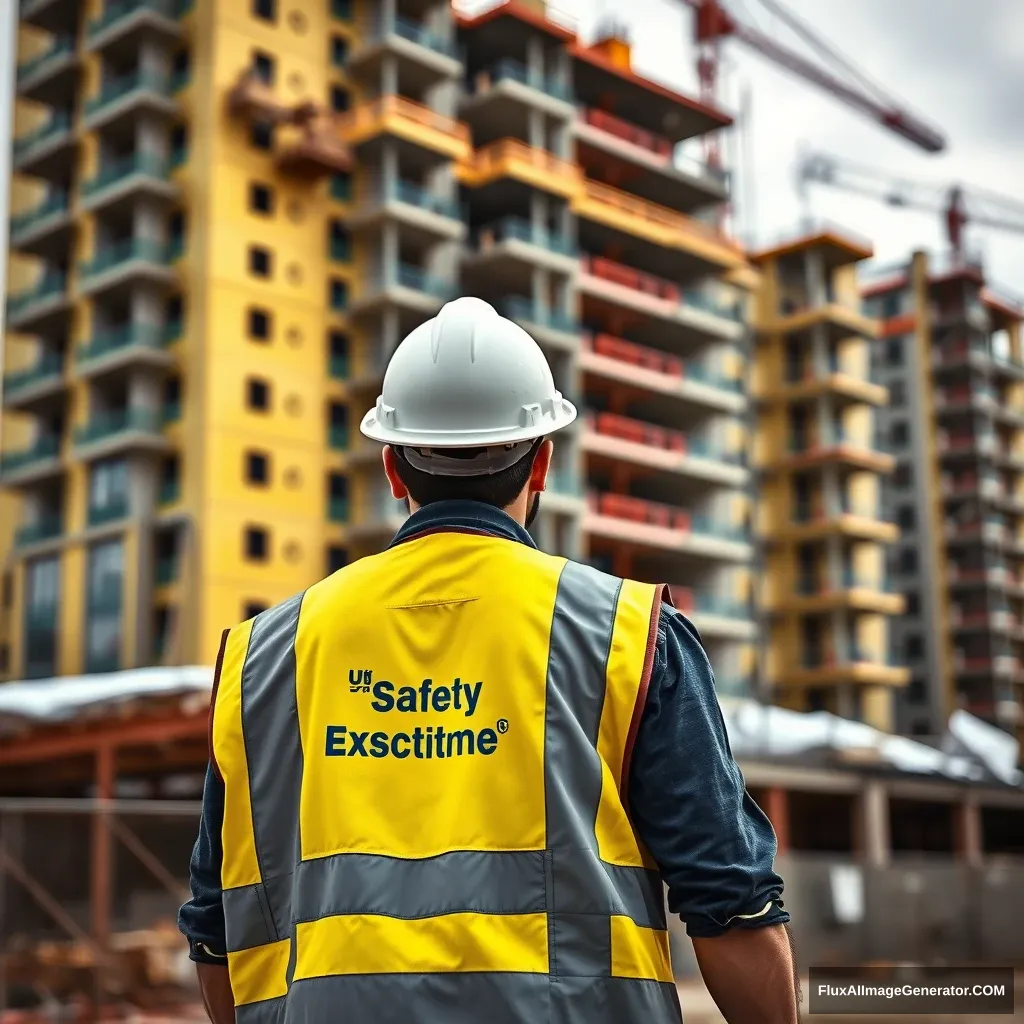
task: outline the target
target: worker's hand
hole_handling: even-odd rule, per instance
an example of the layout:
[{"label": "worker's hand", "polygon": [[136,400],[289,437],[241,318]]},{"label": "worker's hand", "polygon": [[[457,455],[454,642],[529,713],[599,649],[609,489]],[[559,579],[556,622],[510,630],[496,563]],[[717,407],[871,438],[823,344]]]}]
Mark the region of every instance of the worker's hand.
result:
[{"label": "worker's hand", "polygon": [[716,938],[693,938],[693,945],[700,970],[707,987],[728,1024],[798,1024],[798,995],[795,968],[789,936],[783,924],[749,929],[733,929]]},{"label": "worker's hand", "polygon": [[212,1024],[235,1024],[235,1008],[228,967],[202,963],[196,963],[197,974],[205,1008]]}]

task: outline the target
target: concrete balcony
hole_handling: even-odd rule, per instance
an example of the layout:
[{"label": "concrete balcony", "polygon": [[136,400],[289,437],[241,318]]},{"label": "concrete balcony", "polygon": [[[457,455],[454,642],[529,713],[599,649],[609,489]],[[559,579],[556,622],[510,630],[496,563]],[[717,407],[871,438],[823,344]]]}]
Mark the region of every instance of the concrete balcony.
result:
[{"label": "concrete balcony", "polygon": [[1003,635],[1015,635],[1021,632],[1021,622],[1008,607],[1002,608],[985,608],[978,610],[963,610],[959,604],[950,603],[950,624],[957,633],[987,633]]},{"label": "concrete balcony", "polygon": [[276,125],[294,122],[297,113],[295,104],[283,103],[276,98],[274,91],[259,75],[252,67],[246,67],[239,75],[227,98],[228,110],[231,116],[247,122],[262,122],[267,124]]},{"label": "concrete balcony", "polygon": [[878,335],[878,322],[862,314],[858,309],[833,301],[828,301],[819,305],[782,310],[775,316],[758,325],[758,330],[768,333],[795,336],[808,335],[814,328],[824,328],[827,340],[838,344],[854,336],[873,341]]},{"label": "concrete balcony", "polygon": [[385,221],[391,220],[402,224],[402,237],[414,245],[426,245],[445,240],[461,240],[465,235],[466,229],[461,217],[457,200],[437,196],[411,182],[398,181],[374,194],[367,202],[358,204],[347,222],[354,231],[369,229],[378,230]]},{"label": "concrete balcony", "polygon": [[948,517],[944,524],[944,535],[948,546],[983,544],[989,546],[1013,546],[1016,540],[1002,518],[996,514],[982,518],[975,516],[965,520]]},{"label": "concrete balcony", "polygon": [[68,35],[58,35],[44,51],[18,64],[16,75],[16,93],[19,97],[52,106],[65,106],[73,99],[79,60],[76,52],[74,38]]},{"label": "concrete balcony", "polygon": [[786,451],[769,456],[765,461],[763,468],[770,472],[781,470],[796,471],[823,466],[831,463],[850,470],[863,470],[884,474],[891,473],[895,466],[895,457],[873,449],[867,442],[848,437],[842,431],[821,439],[791,439]]},{"label": "concrete balcony", "polygon": [[572,207],[578,217],[603,229],[608,238],[642,239],[655,250],[666,250],[661,258],[662,265],[675,265],[680,276],[694,277],[716,275],[726,271],[741,270],[747,265],[742,249],[733,241],[714,228],[687,215],[601,183],[585,179],[582,187],[573,198]]},{"label": "concrete balcony", "polygon": [[141,39],[149,38],[167,45],[175,43],[182,37],[183,30],[179,20],[193,8],[193,0],[107,0],[100,16],[88,20],[85,37],[86,49],[93,52],[104,51],[113,54],[130,54],[137,53]]},{"label": "concrete balcony", "polygon": [[531,111],[539,110],[555,119],[570,120],[575,113],[570,87],[551,76],[531,73],[525,64],[511,59],[503,59],[477,73],[469,83],[468,93],[460,98],[460,114],[473,129],[477,136],[486,138],[526,136]]},{"label": "concrete balcony", "polygon": [[862,652],[846,659],[825,656],[820,658],[807,658],[802,665],[791,667],[780,673],[774,681],[773,686],[784,688],[797,688],[855,684],[897,687],[905,686],[910,680],[910,669],[889,664],[885,661]]},{"label": "concrete balcony", "polygon": [[766,538],[769,542],[778,540],[796,543],[821,540],[831,535],[837,535],[855,540],[874,541],[887,544],[895,542],[899,536],[899,530],[896,524],[882,519],[877,507],[845,504],[840,508],[830,512],[820,505],[812,509],[794,509],[792,520],[765,530]]},{"label": "concrete balcony", "polygon": [[87,511],[87,526],[91,528],[103,527],[126,519],[130,512],[130,506],[127,496],[121,495],[112,497],[100,505],[90,505]]},{"label": "concrete balcony", "polygon": [[46,178],[63,177],[72,159],[72,154],[76,143],[70,114],[64,110],[55,110],[46,122],[28,133],[14,137],[12,147],[12,168],[13,172]]},{"label": "concrete balcony", "polygon": [[583,338],[579,366],[584,372],[634,388],[646,390],[706,411],[740,415],[746,407],[742,381],[713,373],[700,363],[686,361],[673,355],[606,334],[599,334],[591,338]]},{"label": "concrete balcony", "polygon": [[715,594],[686,587],[672,586],[672,595],[676,602],[676,607],[694,623],[703,638],[722,640],[752,641],[757,636],[757,627],[750,608],[745,604]]},{"label": "concrete balcony", "polygon": [[56,351],[45,351],[31,367],[3,374],[3,407],[7,409],[30,412],[48,404],[59,404],[65,388],[62,357]]},{"label": "concrete balcony", "polygon": [[58,324],[67,317],[71,305],[66,285],[66,279],[63,273],[51,271],[44,274],[37,284],[31,288],[8,295],[6,309],[6,324],[8,329],[30,333]]},{"label": "concrete balcony", "polygon": [[559,351],[578,352],[580,345],[580,326],[577,320],[555,310],[545,309],[529,299],[519,296],[508,296],[500,304],[503,315],[519,324],[525,330],[542,346]]},{"label": "concrete balcony", "polygon": [[845,570],[838,580],[831,580],[823,575],[813,579],[797,581],[793,593],[778,598],[768,603],[768,610],[775,613],[815,614],[841,608],[859,612],[867,612],[888,615],[899,615],[904,611],[905,603],[903,596],[891,590],[888,581]]},{"label": "concrete balcony", "polygon": [[530,146],[514,138],[506,138],[487,145],[477,150],[457,167],[457,174],[461,183],[467,187],[477,189],[492,187],[497,196],[503,194],[497,187],[511,181],[523,186],[567,199],[577,196],[582,181],[579,169],[576,165],[545,150]]},{"label": "concrete balcony", "polygon": [[69,25],[73,24],[80,9],[80,0],[20,0],[18,7],[18,21],[54,34],[66,31]]},{"label": "concrete balcony", "polygon": [[18,527],[15,533],[14,540],[15,547],[23,554],[26,548],[36,549],[41,545],[46,545],[61,539],[64,533],[63,518],[59,515],[44,515]]},{"label": "concrete balcony", "polygon": [[398,264],[391,273],[368,282],[352,301],[349,310],[351,316],[358,317],[377,314],[389,306],[394,306],[422,320],[434,315],[455,293],[454,283],[434,278],[421,268],[406,264]]},{"label": "concrete balcony", "polygon": [[57,261],[61,260],[68,252],[72,219],[67,194],[62,191],[55,191],[33,207],[13,215],[10,220],[10,249]]},{"label": "concrete balcony", "polygon": [[363,79],[369,78],[379,83],[384,62],[389,58],[398,60],[398,75],[400,84],[412,92],[419,93],[444,80],[454,80],[462,74],[462,66],[453,40],[441,36],[414,20],[400,16],[386,19],[377,14],[371,31],[364,37],[348,58],[347,67],[350,75]]},{"label": "concrete balcony", "polygon": [[573,126],[577,144],[577,158],[583,165],[606,164],[610,156],[615,162],[628,164],[633,174],[630,185],[631,192],[660,205],[685,212],[713,203],[725,201],[728,197],[728,179],[724,172],[692,159],[688,160],[677,159],[674,155],[675,147],[669,140],[600,109],[581,107]]},{"label": "concrete balcony", "polygon": [[279,170],[284,174],[310,183],[318,181],[327,176],[351,171],[352,159],[350,148],[339,136],[337,119],[319,108],[305,106],[293,118],[294,128],[282,130],[282,137],[277,150],[276,163]]},{"label": "concrete balcony", "polygon": [[171,93],[170,81],[168,77],[153,72],[140,70],[106,81],[98,94],[86,101],[83,110],[83,126],[88,132],[110,127],[145,112],[171,117],[177,113],[178,105]]},{"label": "concrete balcony", "polygon": [[933,400],[937,413],[951,414],[975,411],[990,413],[996,411],[999,404],[998,395],[994,389],[984,386],[973,386],[969,383],[945,387],[936,387],[933,392]]},{"label": "concrete balcony", "polygon": [[94,335],[92,339],[78,348],[76,354],[77,372],[80,377],[98,377],[139,365],[160,369],[167,369],[173,366],[174,358],[166,349],[174,338],[167,327],[148,324],[131,324]]},{"label": "concrete balcony", "polygon": [[752,557],[752,548],[748,538],[741,532],[714,522],[703,516],[695,516],[684,509],[619,494],[604,493],[589,496],[587,510],[582,519],[582,527],[585,532],[603,541],[624,542],[645,551],[665,555],[673,554],[717,561],[746,562]]},{"label": "concrete balcony", "polygon": [[1020,586],[1020,581],[1004,566],[990,566],[978,568],[962,568],[955,560],[948,560],[946,570],[946,580],[950,587],[960,590],[967,590],[980,588],[1009,589]]},{"label": "concrete balcony", "polygon": [[79,264],[79,291],[85,295],[94,295],[119,289],[129,288],[139,281],[168,286],[175,281],[175,272],[171,264],[174,250],[167,244],[145,239],[130,239],[99,250],[92,260]]},{"label": "concrete balcony", "polygon": [[32,445],[22,449],[0,453],[0,483],[5,487],[17,487],[35,483],[60,474],[61,468],[59,438],[49,435],[40,436]]},{"label": "concrete balcony", "polygon": [[120,452],[139,451],[161,452],[167,448],[168,442],[161,432],[161,418],[158,413],[147,410],[129,408],[103,413],[95,413],[86,424],[76,429],[74,435],[75,451],[79,457],[90,460],[102,458]]},{"label": "concrete balcony", "polygon": [[954,656],[954,673],[958,679],[983,678],[1008,679],[1014,679],[1019,673],[1021,666],[1020,660],[1012,655],[980,655],[974,656],[957,653]]},{"label": "concrete balcony", "polygon": [[739,454],[714,450],[702,439],[626,417],[608,413],[598,413],[585,416],[582,437],[582,450],[589,455],[613,461],[627,462],[644,469],[687,479],[708,486],[739,488],[745,486],[749,477],[748,470],[741,464]]},{"label": "concrete balcony", "polygon": [[691,350],[715,341],[735,342],[741,339],[745,330],[739,308],[716,301],[709,291],[696,288],[684,288],[666,279],[643,273],[632,267],[600,257],[587,256],[582,259],[578,285],[588,319],[615,319],[624,313],[637,315],[645,321],[642,330],[646,340],[656,341],[677,351]]},{"label": "concrete balcony", "polygon": [[578,269],[578,253],[575,246],[566,238],[534,225],[524,218],[506,217],[501,220],[481,227],[475,233],[473,244],[464,256],[464,264],[492,280],[499,279],[507,282],[509,286],[528,286],[534,267],[541,267],[565,275],[575,275]]},{"label": "concrete balcony", "polygon": [[887,405],[889,400],[888,390],[883,386],[875,384],[836,365],[820,375],[809,367],[801,378],[760,387],[751,397],[767,405],[784,403],[809,402],[823,395],[831,395],[838,405],[864,404],[879,407]]},{"label": "concrete balcony", "polygon": [[471,151],[470,133],[466,126],[430,108],[399,95],[389,95],[360,105],[339,120],[338,130],[342,139],[354,148],[366,149],[363,159],[379,160],[381,156],[379,144],[383,138],[390,137],[399,141],[401,147],[408,147],[414,160],[425,153],[431,155],[438,161],[466,161]]},{"label": "concrete balcony", "polygon": [[938,450],[943,459],[973,458],[979,455],[987,455],[996,456],[1001,447],[995,432],[963,433],[940,429],[936,430],[936,441]]},{"label": "concrete balcony", "polygon": [[170,162],[152,153],[137,153],[101,168],[95,176],[83,182],[81,188],[81,209],[87,212],[97,212],[102,209],[109,210],[132,203],[140,194],[158,200],[171,201],[178,197],[179,187],[169,180]]}]

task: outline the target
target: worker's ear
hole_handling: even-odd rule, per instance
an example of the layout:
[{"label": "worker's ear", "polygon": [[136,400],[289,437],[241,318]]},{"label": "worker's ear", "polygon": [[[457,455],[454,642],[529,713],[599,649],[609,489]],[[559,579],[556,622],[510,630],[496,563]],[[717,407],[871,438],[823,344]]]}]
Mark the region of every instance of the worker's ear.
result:
[{"label": "worker's ear", "polygon": [[408,490],[398,474],[397,467],[397,458],[391,446],[385,445],[382,452],[384,471],[389,483],[393,497],[397,500],[407,499],[409,495]]},{"label": "worker's ear", "polygon": [[528,488],[532,492],[540,492],[546,490],[546,484],[553,453],[553,443],[549,440],[544,440],[535,454]]}]

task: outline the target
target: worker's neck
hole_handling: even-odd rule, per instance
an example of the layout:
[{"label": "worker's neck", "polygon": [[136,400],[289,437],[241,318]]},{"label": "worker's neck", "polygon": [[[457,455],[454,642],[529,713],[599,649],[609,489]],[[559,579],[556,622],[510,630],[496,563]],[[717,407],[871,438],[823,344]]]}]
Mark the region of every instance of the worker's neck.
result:
[{"label": "worker's neck", "polygon": [[[511,504],[501,509],[522,527],[527,528],[529,518],[532,522],[532,516],[529,515],[532,501],[536,501],[536,497],[531,498],[531,493],[526,491]],[[423,506],[416,502],[410,496],[406,498],[407,510],[412,514],[420,510]]]}]

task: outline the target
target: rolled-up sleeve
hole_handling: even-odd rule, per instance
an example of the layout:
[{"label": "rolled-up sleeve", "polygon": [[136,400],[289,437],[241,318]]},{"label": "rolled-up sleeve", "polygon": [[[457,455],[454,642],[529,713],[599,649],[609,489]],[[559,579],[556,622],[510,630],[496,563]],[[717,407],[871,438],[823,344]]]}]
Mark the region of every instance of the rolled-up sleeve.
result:
[{"label": "rolled-up sleeve", "polygon": [[224,784],[211,767],[207,767],[199,831],[190,862],[190,885],[192,898],[181,907],[178,920],[179,928],[189,941],[191,958],[199,963],[226,963],[226,932],[221,879],[222,846],[221,833],[224,811]]},{"label": "rolled-up sleeve", "polygon": [[656,862],[668,889],[668,909],[681,917],[691,937],[714,937],[733,927],[757,927],[789,921],[782,905],[783,880],[774,870],[776,839],[769,820],[746,792],[743,777],[733,757],[716,693],[712,669],[695,628],[678,611],[663,605],[648,694],[632,757],[628,792],[633,825]]}]

